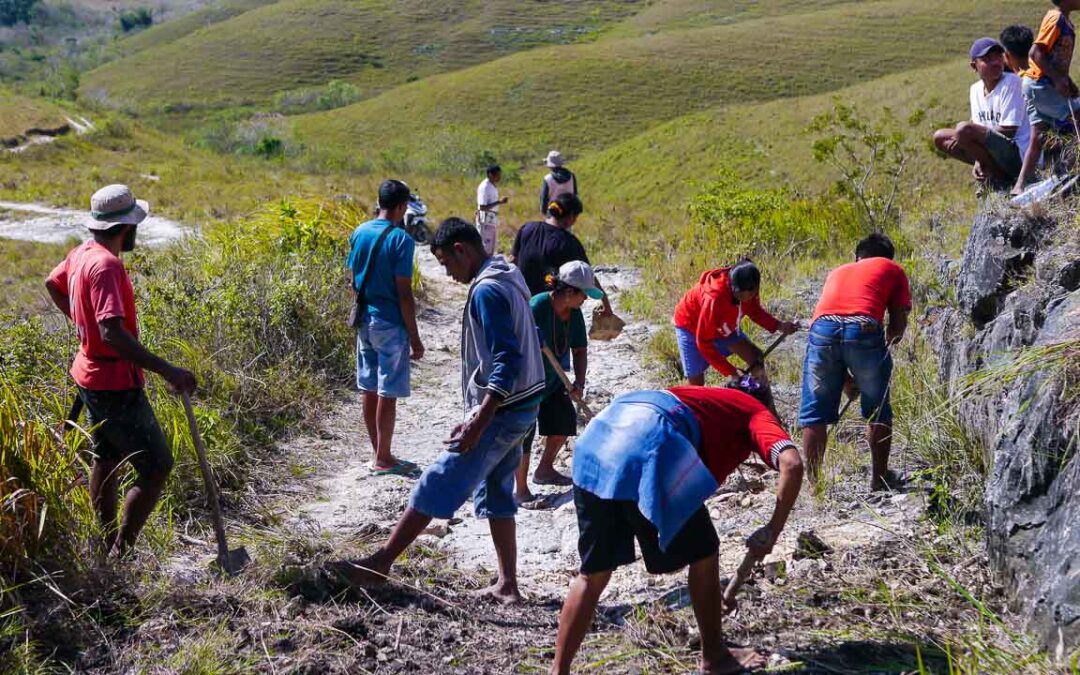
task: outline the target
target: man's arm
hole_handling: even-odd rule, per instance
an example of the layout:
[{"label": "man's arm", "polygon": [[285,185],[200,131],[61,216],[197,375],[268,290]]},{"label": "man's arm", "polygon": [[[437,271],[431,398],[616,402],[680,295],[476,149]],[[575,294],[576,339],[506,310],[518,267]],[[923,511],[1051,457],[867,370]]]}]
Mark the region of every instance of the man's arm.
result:
[{"label": "man's arm", "polygon": [[1042,44],[1036,42],[1032,47],[1029,53],[1030,60],[1050,79],[1058,93],[1067,98],[1075,96],[1074,87],[1068,73],[1063,73],[1056,68],[1048,48]]},{"label": "man's arm", "polygon": [[546,215],[549,202],[548,198],[549,192],[548,184],[546,180],[542,180],[542,187],[540,199],[540,208],[541,214]]},{"label": "man's arm", "polygon": [[886,344],[891,345],[901,340],[908,325],[908,318],[910,311],[910,307],[890,307],[888,312],[889,316],[888,326],[886,332]]},{"label": "man's arm", "polygon": [[791,445],[781,452],[777,462],[780,475],[777,487],[777,498],[773,513],[767,525],[753,533],[746,543],[752,554],[763,556],[770,553],[784,527],[800,491],[804,472],[802,460],[795,446]]},{"label": "man's arm", "polygon": [[394,278],[399,301],[399,305],[410,344],[411,356],[412,360],[419,360],[423,357],[425,349],[419,334],[416,318],[416,303],[412,288],[412,278],[399,276]]},{"label": "man's arm", "polygon": [[781,326],[781,322],[770,313],[761,305],[759,297],[755,297],[744,303],[744,313],[755,323],[770,333],[776,332]]},{"label": "man's arm", "polygon": [[67,318],[73,319],[71,314],[70,299],[66,292],[59,287],[52,279],[48,279],[45,283],[46,288],[53,303]]},{"label": "man's arm", "polygon": [[161,375],[177,392],[192,392],[196,387],[195,375],[188,370],[176,367],[146,349],[123,325],[123,317],[112,317],[97,323],[103,342],[115,351],[121,359],[132,362],[141,367]]}]

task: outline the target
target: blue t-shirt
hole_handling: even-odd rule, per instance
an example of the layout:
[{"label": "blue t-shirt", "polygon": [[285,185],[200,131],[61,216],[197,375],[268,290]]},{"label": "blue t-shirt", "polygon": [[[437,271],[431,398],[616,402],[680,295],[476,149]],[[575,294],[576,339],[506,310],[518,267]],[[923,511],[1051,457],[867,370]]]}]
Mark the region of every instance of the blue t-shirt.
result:
[{"label": "blue t-shirt", "polygon": [[368,260],[373,246],[386,227],[394,227],[382,242],[380,249],[373,261],[374,268],[365,288],[368,315],[404,327],[395,278],[412,278],[415,247],[414,241],[402,228],[393,226],[386,219],[375,219],[359,225],[350,236],[350,252],[347,259],[347,267],[352,271],[354,290],[360,285],[364,277]]}]

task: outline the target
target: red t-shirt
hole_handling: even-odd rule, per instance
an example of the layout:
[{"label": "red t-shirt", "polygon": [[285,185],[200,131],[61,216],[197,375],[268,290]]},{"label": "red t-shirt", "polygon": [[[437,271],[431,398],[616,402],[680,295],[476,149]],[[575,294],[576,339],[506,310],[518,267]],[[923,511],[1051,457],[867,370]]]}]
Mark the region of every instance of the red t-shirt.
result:
[{"label": "red t-shirt", "polygon": [[737,389],[695,386],[676,386],[668,390],[691,409],[698,422],[701,433],[699,456],[720,485],[752,453],[756,453],[772,468],[776,469],[779,455],[785,448],[795,447],[789,436],[769,410],[755,398]]},{"label": "red t-shirt", "polygon": [[813,316],[813,321],[824,315],[853,316],[864,316],[872,318],[882,325],[886,310],[910,309],[911,301],[908,277],[902,267],[891,260],[883,257],[872,257],[838,267],[829,273]]},{"label": "red t-shirt", "polygon": [[80,342],[80,349],[69,372],[80,387],[91,390],[121,390],[143,388],[144,380],[142,370],[130,361],[122,360],[114,350],[102,341],[98,323],[114,317],[122,317],[124,327],[134,336],[139,336],[133,288],[129,276],[120,259],[103,246],[93,241],[89,241],[74,249],[47,277],[54,287],[69,298],[71,313]]}]

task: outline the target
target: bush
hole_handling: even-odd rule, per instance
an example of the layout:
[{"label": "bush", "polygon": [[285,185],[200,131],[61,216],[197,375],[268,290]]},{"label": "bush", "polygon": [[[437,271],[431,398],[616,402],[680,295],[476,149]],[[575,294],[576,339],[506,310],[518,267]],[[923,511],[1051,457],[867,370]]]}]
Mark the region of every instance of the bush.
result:
[{"label": "bush", "polygon": [[20,22],[29,23],[32,17],[34,7],[39,0],[0,0],[0,25],[7,26],[11,26]]},{"label": "bush", "polygon": [[338,80],[332,80],[322,87],[303,88],[281,92],[275,96],[275,109],[281,113],[290,114],[296,114],[320,110],[329,110],[346,106],[359,101],[361,97],[360,90],[353,84]]},{"label": "bush", "polygon": [[122,31],[126,33],[134,30],[146,28],[153,24],[153,20],[152,11],[146,7],[141,7],[134,9],[121,11],[118,17],[118,22]]}]

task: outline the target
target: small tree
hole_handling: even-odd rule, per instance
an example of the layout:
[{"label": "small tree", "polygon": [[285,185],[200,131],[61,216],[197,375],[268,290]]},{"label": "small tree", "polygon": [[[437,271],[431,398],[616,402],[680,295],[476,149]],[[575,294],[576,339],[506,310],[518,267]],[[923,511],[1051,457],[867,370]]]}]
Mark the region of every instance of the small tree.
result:
[{"label": "small tree", "polygon": [[[817,136],[812,145],[814,160],[833,167],[841,174],[836,186],[838,192],[854,204],[868,227],[876,231],[881,231],[898,223],[900,215],[897,198],[904,183],[905,171],[916,150],[889,109],[885,108],[881,117],[874,121],[864,119],[855,108],[835,98],[832,109],[815,117],[807,128],[808,132]],[[909,128],[918,125],[925,117],[926,110],[919,110],[907,120]]]},{"label": "small tree", "polygon": [[11,26],[20,22],[27,23],[31,20],[32,10],[38,0],[0,0],[0,25]]}]

